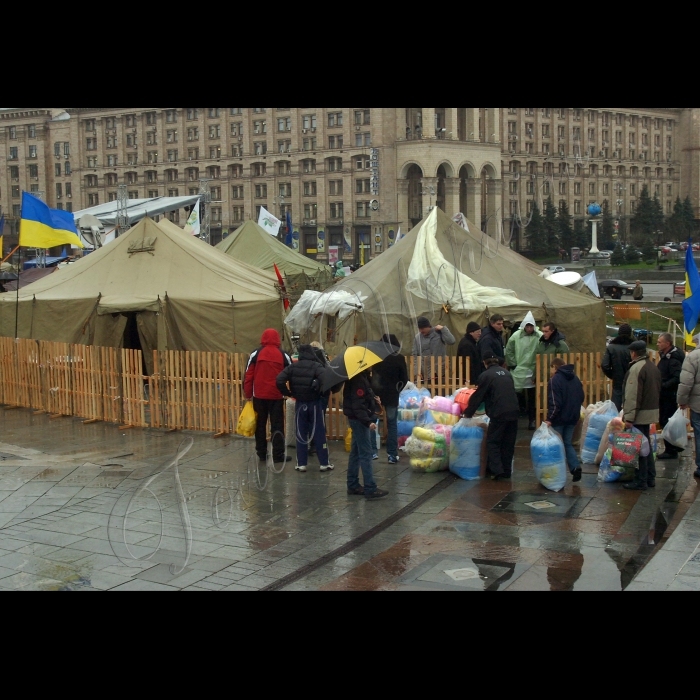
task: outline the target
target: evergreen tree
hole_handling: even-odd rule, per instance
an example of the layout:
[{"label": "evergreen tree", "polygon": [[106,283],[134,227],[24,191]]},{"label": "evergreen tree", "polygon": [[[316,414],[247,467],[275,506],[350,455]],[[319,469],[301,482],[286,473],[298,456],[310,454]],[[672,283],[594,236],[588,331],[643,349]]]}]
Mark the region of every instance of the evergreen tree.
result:
[{"label": "evergreen tree", "polygon": [[692,204],[691,197],[687,196],[682,205],[683,219],[686,224],[687,229],[686,232],[686,238],[694,236],[696,229],[696,219],[695,210]]},{"label": "evergreen tree", "polygon": [[[653,228],[652,237],[652,241],[662,235],[664,228],[665,217],[664,215],[663,206],[657,194],[655,194],[653,200],[653,210],[652,222]],[[664,241],[659,240],[656,242],[660,245]]]},{"label": "evergreen tree", "polygon": [[666,228],[670,239],[679,241],[686,240],[687,238],[685,227],[685,214],[684,205],[679,196],[676,200],[673,213],[668,219],[666,223]]},{"label": "evergreen tree", "polygon": [[614,236],[615,234],[614,219],[607,200],[605,200],[603,204],[602,213],[602,225],[600,229],[600,234],[601,248],[613,250],[615,246]]},{"label": "evergreen tree", "polygon": [[562,248],[570,254],[572,248],[576,246],[574,231],[572,224],[573,218],[570,213],[567,203],[564,201],[559,211],[558,218],[558,230],[559,240]]},{"label": "evergreen tree", "polygon": [[632,243],[625,252],[625,260],[627,264],[633,264],[639,262],[639,257],[637,249]]},{"label": "evergreen tree", "polygon": [[618,244],[615,249],[611,257],[611,264],[614,266],[621,266],[625,264],[625,254],[624,250],[622,246]]},{"label": "evergreen tree", "polygon": [[643,257],[644,261],[652,261],[652,262],[656,260],[657,255],[652,239],[647,239],[644,244],[641,250]]},{"label": "evergreen tree", "polygon": [[525,230],[525,236],[528,241],[529,247],[533,254],[540,256],[548,253],[547,248],[545,235],[544,220],[536,200],[533,204],[533,210],[531,220],[529,225]]},{"label": "evergreen tree", "polygon": [[642,245],[647,238],[654,240],[656,232],[659,228],[658,223],[658,210],[657,205],[654,200],[650,197],[646,184],[641,191],[635,214],[630,223],[631,241],[636,245]]},{"label": "evergreen tree", "polygon": [[573,238],[575,247],[578,247],[582,250],[590,248],[591,242],[591,236],[587,228],[585,220],[581,219],[575,219],[574,224]]},{"label": "evergreen tree", "polygon": [[561,249],[559,237],[559,226],[557,210],[550,195],[545,204],[544,221],[544,230],[547,249],[548,253],[558,252]]}]

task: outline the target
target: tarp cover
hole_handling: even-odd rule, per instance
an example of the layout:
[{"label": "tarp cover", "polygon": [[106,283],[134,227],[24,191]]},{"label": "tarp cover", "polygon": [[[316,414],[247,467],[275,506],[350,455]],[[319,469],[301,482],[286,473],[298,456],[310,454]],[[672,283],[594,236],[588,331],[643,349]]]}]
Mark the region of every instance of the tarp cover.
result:
[{"label": "tarp cover", "polygon": [[[154,217],[181,209],[195,204],[203,195],[193,195],[182,197],[162,197],[147,199],[128,199],[128,214],[132,225],[147,217]],[[118,201],[113,201],[74,213],[76,224],[85,215],[90,214],[94,216],[102,223],[108,225],[117,225]]]},{"label": "tarp cover", "polygon": [[[135,315],[143,349],[237,352],[249,352],[258,346],[263,331],[269,327],[282,332],[284,311],[275,276],[232,259],[169,223],[159,224],[150,219],[145,220],[111,244],[35,283],[20,290],[19,337],[70,343],[121,346],[129,313]],[[0,335],[13,337],[15,329],[15,294],[1,294],[0,299]]]},{"label": "tarp cover", "polygon": [[[488,314],[500,313],[511,323],[521,321],[530,310],[540,327],[547,320],[553,321],[565,335],[572,352],[600,352],[605,346],[605,307],[603,302],[583,293],[561,287],[541,277],[542,267],[486,236],[472,222],[468,222],[469,232],[456,224],[437,207],[425,220],[391,248],[332,289],[348,292],[363,300],[364,311],[356,314],[354,323],[337,324],[338,330],[333,334],[332,323],[322,335],[327,351],[332,352],[358,341],[379,339],[384,333],[396,333],[406,353],[410,353],[417,330],[416,318],[424,315],[434,324],[447,325],[458,339],[465,334],[467,323],[474,321],[486,326]],[[323,297],[314,302],[314,309],[323,308]],[[448,348],[452,355],[457,350]]]},{"label": "tarp cover", "polygon": [[221,252],[255,267],[274,273],[275,264],[292,288],[286,290],[293,296],[299,296],[307,289],[323,291],[332,284],[332,276],[329,266],[307,258],[286,246],[253,221],[249,220],[245,224],[225,238],[217,247]]}]

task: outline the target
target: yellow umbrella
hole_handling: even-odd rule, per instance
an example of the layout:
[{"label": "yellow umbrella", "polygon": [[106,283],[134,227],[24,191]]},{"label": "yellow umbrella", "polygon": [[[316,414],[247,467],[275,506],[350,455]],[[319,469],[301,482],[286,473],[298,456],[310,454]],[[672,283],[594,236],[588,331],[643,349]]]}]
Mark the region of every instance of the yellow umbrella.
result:
[{"label": "yellow umbrella", "polygon": [[336,386],[353,378],[374,366],[383,362],[386,358],[399,352],[399,348],[383,342],[370,342],[347,348],[345,352],[334,359],[323,377],[323,391],[327,391]]}]

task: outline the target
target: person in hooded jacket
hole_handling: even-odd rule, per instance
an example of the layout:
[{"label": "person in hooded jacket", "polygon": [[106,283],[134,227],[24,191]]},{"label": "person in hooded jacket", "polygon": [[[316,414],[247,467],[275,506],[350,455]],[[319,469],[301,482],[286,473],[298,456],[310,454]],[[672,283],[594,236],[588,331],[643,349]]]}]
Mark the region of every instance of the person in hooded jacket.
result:
[{"label": "person in hooded jacket", "polygon": [[527,406],[530,430],[536,430],[536,388],[534,382],[534,377],[536,369],[537,355],[542,334],[538,329],[533,314],[529,311],[521,325],[521,329],[512,335],[506,347],[506,363],[511,371],[517,392],[524,395],[527,402]]},{"label": "person in hooded jacket", "polygon": [[542,333],[538,350],[538,355],[562,355],[570,353],[570,349],[566,341],[566,337],[558,329],[554,323],[548,322],[543,326]]},{"label": "person in hooded jacket", "polygon": [[575,373],[575,365],[566,365],[564,360],[556,357],[552,362],[551,367],[552,377],[549,383],[548,392],[548,413],[547,424],[551,427],[561,436],[565,446],[568,465],[576,483],[582,480],[582,470],[577,452],[573,445],[573,438],[576,427],[581,419],[581,408],[585,400],[585,393],[582,383]]},{"label": "person in hooded jacket", "polygon": [[299,361],[286,369],[276,378],[277,389],[285,396],[293,397],[296,401],[297,449],[297,462],[296,471],[305,473],[308,467],[309,447],[311,441],[315,444],[322,472],[332,471],[334,467],[330,464],[325,425],[325,411],[322,407],[322,398],[321,385],[326,366],[320,362],[315,348],[309,345],[304,345],[299,347]]},{"label": "person in hooded jacket", "polygon": [[256,452],[261,461],[267,460],[267,427],[269,419],[272,437],[274,463],[285,463],[292,460],[285,453],[284,406],[284,398],[277,386],[277,378],[284,369],[292,364],[290,356],[281,349],[281,337],[275,329],[268,329],[262,334],[261,347],[251,354],[245,375],[244,392],[247,399],[253,401],[258,418],[256,433]]},{"label": "person in hooded jacket", "polygon": [[630,366],[631,358],[629,347],[634,341],[633,330],[629,324],[622,324],[618,330],[618,336],[609,344],[602,362],[601,368],[604,374],[613,381],[612,400],[618,410],[622,410],[624,391],[624,380]]},{"label": "person in hooded jacket", "polygon": [[[463,374],[464,380],[472,386],[476,386],[481,370],[477,346],[482,334],[481,326],[476,323],[472,322],[468,325],[466,334],[460,343],[458,349],[457,356],[462,358],[463,366]],[[469,375],[467,372],[467,358],[470,362],[470,368]]]},{"label": "person in hooded jacket", "polygon": [[[348,496],[363,496],[368,500],[377,500],[389,496],[388,492],[379,489],[374,479],[373,470],[373,456],[371,447],[370,436],[376,433],[377,427],[376,421],[381,407],[381,401],[375,395],[372,389],[369,371],[365,371],[345,383],[343,410],[352,431],[352,445],[348,468]],[[359,483],[360,468],[363,472],[364,486]]]}]

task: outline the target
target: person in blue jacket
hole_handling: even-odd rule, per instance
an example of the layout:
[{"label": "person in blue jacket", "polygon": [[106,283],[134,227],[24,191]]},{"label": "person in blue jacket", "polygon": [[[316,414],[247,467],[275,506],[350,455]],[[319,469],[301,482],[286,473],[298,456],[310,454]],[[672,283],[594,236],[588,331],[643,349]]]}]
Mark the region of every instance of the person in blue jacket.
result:
[{"label": "person in blue jacket", "polygon": [[552,377],[549,383],[548,392],[548,415],[547,424],[551,427],[562,437],[566,450],[568,466],[574,478],[574,482],[580,482],[582,478],[582,470],[578,456],[573,444],[573,438],[575,429],[581,418],[581,409],[585,399],[585,394],[582,383],[575,373],[575,365],[568,365],[560,358],[555,358],[551,365]]}]

